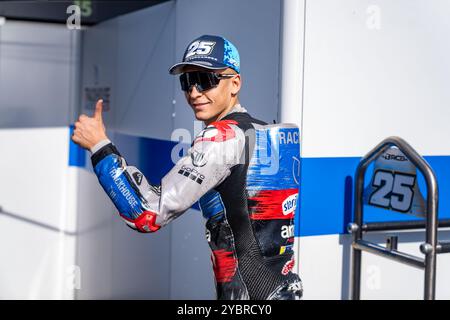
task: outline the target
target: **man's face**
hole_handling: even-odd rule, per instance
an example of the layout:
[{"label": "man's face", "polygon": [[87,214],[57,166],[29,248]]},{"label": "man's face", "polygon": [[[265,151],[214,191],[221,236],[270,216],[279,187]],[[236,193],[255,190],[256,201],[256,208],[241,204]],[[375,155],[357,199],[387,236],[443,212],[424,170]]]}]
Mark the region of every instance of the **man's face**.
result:
[{"label": "man's face", "polygon": [[[237,100],[237,94],[240,88],[240,76],[232,69],[228,68],[228,69],[214,71],[219,74],[236,74],[236,76],[232,78],[221,79],[217,87],[201,92],[199,92],[195,86],[192,86],[190,90],[185,93],[186,100],[193,110],[195,115],[196,119],[205,122],[205,124],[209,124],[224,116],[233,107]],[[189,67],[184,70],[185,72],[206,71],[205,69],[197,67]]]}]

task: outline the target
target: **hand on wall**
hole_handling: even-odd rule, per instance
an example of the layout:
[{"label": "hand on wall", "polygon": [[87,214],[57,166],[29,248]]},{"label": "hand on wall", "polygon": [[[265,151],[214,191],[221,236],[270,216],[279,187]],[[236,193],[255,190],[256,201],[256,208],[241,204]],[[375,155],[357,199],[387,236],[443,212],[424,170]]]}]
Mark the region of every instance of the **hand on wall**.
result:
[{"label": "hand on wall", "polygon": [[93,117],[90,117],[84,114],[80,115],[80,116],[77,122],[75,122],[75,127],[74,132],[72,136],[72,140],[77,144],[82,147],[89,150],[101,141],[107,139],[105,126],[104,126],[102,117],[103,101],[101,99],[97,101]]}]

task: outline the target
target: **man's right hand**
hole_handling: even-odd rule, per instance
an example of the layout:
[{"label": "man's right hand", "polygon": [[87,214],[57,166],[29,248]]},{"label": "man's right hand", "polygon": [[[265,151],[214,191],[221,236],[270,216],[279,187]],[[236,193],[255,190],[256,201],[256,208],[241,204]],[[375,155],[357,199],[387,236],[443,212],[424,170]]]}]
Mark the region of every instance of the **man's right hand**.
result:
[{"label": "man's right hand", "polygon": [[105,125],[104,127],[102,116],[103,101],[101,99],[97,101],[93,117],[89,117],[85,114],[81,114],[77,122],[75,122],[75,128],[74,132],[72,136],[72,140],[77,144],[82,147],[89,150],[101,141],[107,139]]}]

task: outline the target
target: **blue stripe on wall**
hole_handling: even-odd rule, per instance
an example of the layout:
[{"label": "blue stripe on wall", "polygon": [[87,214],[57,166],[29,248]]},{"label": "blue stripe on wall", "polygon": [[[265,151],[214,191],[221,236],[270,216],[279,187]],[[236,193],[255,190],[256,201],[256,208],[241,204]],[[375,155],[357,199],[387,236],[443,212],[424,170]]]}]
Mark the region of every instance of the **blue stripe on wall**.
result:
[{"label": "blue stripe on wall", "polygon": [[74,126],[70,126],[69,129],[69,166],[80,167],[85,167],[86,163],[86,151],[73,142],[71,138],[74,130]]},{"label": "blue stripe on wall", "polygon": [[[295,236],[338,234],[346,233],[346,226],[351,221],[353,212],[353,198],[354,176],[360,157],[350,157],[346,158],[301,158],[300,213],[297,217],[299,221],[296,225]],[[425,159],[433,169],[437,177],[439,189],[439,219],[450,219],[450,156],[424,156]],[[369,222],[418,220],[411,216],[373,207],[365,206],[364,211],[364,221]],[[426,197],[426,190],[423,178],[418,177],[419,186]],[[366,175],[365,184],[370,183],[371,167],[369,166]]]},{"label": "blue stripe on wall", "polygon": [[353,173],[358,164],[360,158],[302,158],[301,162],[300,205],[296,213],[296,223],[295,236],[336,234],[345,232],[344,226],[350,221],[352,213],[352,203]]},{"label": "blue stripe on wall", "polygon": [[[361,157],[343,157],[339,158],[301,158],[301,174],[300,199],[296,214],[295,236],[307,236],[337,234],[346,233],[346,226],[351,221],[353,212],[353,202],[354,174]],[[152,184],[160,184],[161,179],[173,166],[171,156],[172,148],[178,143],[170,141],[147,138],[143,138],[117,133],[114,142],[129,164],[138,167]],[[450,219],[450,156],[425,156],[426,161],[431,165],[438,179],[439,193],[439,219]],[[394,212],[372,207],[364,207],[365,222],[415,220],[411,216],[399,214]],[[69,166],[85,167],[86,152],[70,141]],[[421,191],[426,195],[423,179],[418,178]],[[367,171],[366,184],[370,182],[371,166]],[[192,208],[199,210],[197,202]],[[69,132],[73,132],[72,126]]]}]

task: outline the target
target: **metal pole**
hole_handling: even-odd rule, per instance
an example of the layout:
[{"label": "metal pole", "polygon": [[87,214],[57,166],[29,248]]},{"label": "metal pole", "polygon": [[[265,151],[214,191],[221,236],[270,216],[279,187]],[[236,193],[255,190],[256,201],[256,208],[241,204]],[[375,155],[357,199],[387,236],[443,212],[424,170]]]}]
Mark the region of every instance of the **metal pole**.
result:
[{"label": "metal pole", "polygon": [[[362,232],[388,231],[409,230],[414,230],[419,229],[425,230],[426,226],[426,220],[414,221],[408,221],[386,222],[380,222],[364,223],[362,226]],[[450,219],[443,219],[437,221],[438,228],[446,228],[450,227]]]},{"label": "metal pole", "polygon": [[426,230],[426,245],[427,249],[425,255],[425,268],[424,291],[424,300],[435,300],[436,269],[437,226],[438,210],[438,192],[437,181],[434,172],[425,160],[404,140],[398,137],[390,137],[384,141],[386,141],[391,144],[398,146],[400,149],[422,173],[426,181],[427,189],[427,207]]},{"label": "metal pole", "polygon": [[[427,203],[426,236],[426,243],[421,246],[421,250],[425,254],[425,258],[424,262],[425,266],[424,297],[427,300],[435,299],[436,267],[437,239],[438,213],[438,194],[437,181],[434,173],[428,164],[407,142],[398,137],[389,137],[383,141],[362,158],[358,166],[356,174],[355,191],[355,210],[354,223],[350,225],[353,236],[352,251],[351,295],[352,299],[360,299],[361,250],[367,248],[358,245],[362,239],[363,224],[363,212],[362,195],[364,184],[364,178],[365,172],[369,164],[391,146],[397,146],[419,170],[424,175],[427,186]],[[374,250],[379,254],[384,255],[383,250]]]},{"label": "metal pole", "polygon": [[430,245],[430,250],[426,254],[425,260],[426,264],[425,263],[424,298],[426,300],[435,300],[436,272],[436,266],[437,240],[437,229],[438,225],[437,221],[438,217],[438,192],[437,183],[433,173],[431,172],[433,174],[426,177],[428,191],[427,194],[427,210],[426,243]]},{"label": "metal pole", "polygon": [[[361,250],[356,248],[352,245],[352,253],[351,276],[351,295],[350,295],[352,300],[359,300],[360,298],[360,290],[361,268]],[[358,240],[358,236],[356,231],[352,236],[353,236],[353,243],[356,243]]]},{"label": "metal pole", "polygon": [[362,196],[364,185],[364,177],[367,168],[371,162],[390,146],[381,143],[361,160],[356,171],[355,192],[355,197],[354,206],[355,210],[354,215],[353,241],[352,248],[351,286],[351,300],[360,300],[361,274],[361,263],[362,257],[360,249],[356,247],[356,243],[362,239],[363,208]]},{"label": "metal pole", "polygon": [[353,241],[352,248],[352,256],[351,279],[351,300],[360,300],[361,274],[361,267],[362,253],[360,249],[355,247],[355,245],[358,241],[362,239],[362,228],[363,217],[362,194],[364,179],[365,170],[364,163],[360,162],[356,172],[355,191],[355,199],[354,206],[355,210],[354,215],[354,222],[352,232]]},{"label": "metal pole", "polygon": [[391,250],[371,242],[360,240],[353,246],[355,247],[368,252],[390,259],[394,261],[400,262],[423,270],[425,267],[425,263],[424,259],[421,259],[415,256],[394,250]]}]

